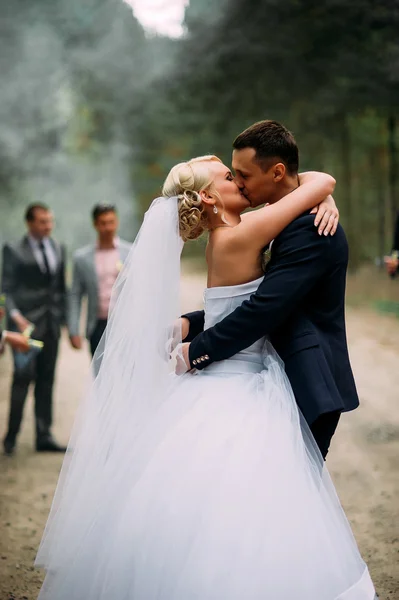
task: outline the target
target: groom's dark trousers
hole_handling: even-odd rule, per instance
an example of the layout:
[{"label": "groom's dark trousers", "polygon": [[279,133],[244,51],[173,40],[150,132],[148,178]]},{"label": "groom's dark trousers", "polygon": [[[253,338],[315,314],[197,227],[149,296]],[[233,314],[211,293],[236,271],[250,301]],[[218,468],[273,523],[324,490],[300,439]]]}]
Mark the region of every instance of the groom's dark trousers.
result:
[{"label": "groom's dark trousers", "polygon": [[343,229],[339,225],[335,236],[319,236],[314,225],[314,216],[307,213],[295,220],[274,240],[264,279],[255,293],[239,307],[213,327],[204,331],[204,312],[198,311],[184,315],[190,322],[190,333],[186,341],[191,341],[189,356],[192,368],[203,369],[213,362],[229,358],[265,336],[269,337],[274,347],[284,362],[287,375],[291,383],[298,406],[311,429],[322,454],[325,458],[341,412],[355,410],[359,402],[348,353],[345,322],[345,292],[348,257],[348,245]]}]

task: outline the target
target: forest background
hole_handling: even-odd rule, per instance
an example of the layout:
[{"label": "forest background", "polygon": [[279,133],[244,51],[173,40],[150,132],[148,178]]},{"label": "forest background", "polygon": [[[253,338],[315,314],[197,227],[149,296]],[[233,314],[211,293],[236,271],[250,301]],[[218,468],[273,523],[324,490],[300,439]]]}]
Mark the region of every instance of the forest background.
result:
[{"label": "forest background", "polygon": [[[89,211],[96,202],[116,203],[122,218],[121,235],[133,241],[142,217],[151,200],[159,194],[163,179],[173,164],[199,154],[216,153],[229,165],[232,139],[251,122],[266,118],[281,120],[295,135],[301,152],[301,168],[330,171],[338,181],[335,194],[350,243],[352,271],[366,263],[378,263],[391,246],[394,217],[399,207],[398,145],[399,141],[399,0],[284,0],[191,0],[185,9],[183,37],[171,38],[146,32],[131,10],[122,0],[47,0],[0,2],[4,3],[0,31],[0,244],[21,234],[24,207],[31,201],[47,202],[56,212],[58,239],[66,243],[70,252],[91,238]],[[202,254],[203,241],[187,248],[189,256]]]}]

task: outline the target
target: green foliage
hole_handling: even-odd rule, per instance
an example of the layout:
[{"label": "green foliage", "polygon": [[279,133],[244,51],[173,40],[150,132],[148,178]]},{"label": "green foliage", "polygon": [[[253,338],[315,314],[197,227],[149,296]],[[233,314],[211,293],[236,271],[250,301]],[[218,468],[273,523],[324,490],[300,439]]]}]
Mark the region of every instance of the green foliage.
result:
[{"label": "green foliage", "polygon": [[[33,3],[0,0],[3,4],[0,45],[3,69],[0,96],[0,205],[6,226],[0,226],[0,239],[14,234],[21,229],[20,214],[24,203],[36,199],[49,201],[62,217],[66,206],[68,219],[58,219],[64,239],[74,245],[87,238],[87,228],[81,225],[94,201],[111,199],[124,208],[124,226],[130,239],[150,201],[160,193],[163,180],[171,166],[198,154],[215,153],[229,164],[232,139],[253,121],[270,118],[283,121],[295,134],[301,150],[301,169],[325,169],[337,177],[336,197],[349,238],[353,266],[389,251],[393,211],[399,207],[397,164],[399,88],[399,5],[397,0],[285,0],[191,0],[185,14],[185,35],[177,40],[147,35],[123,0],[37,0]],[[189,254],[202,252],[201,242],[187,250]],[[73,233],[67,229],[72,219]]]},{"label": "green foliage", "polygon": [[[176,161],[212,151],[229,163],[231,142],[238,133],[252,122],[266,118],[281,120],[295,133],[301,150],[302,169],[324,169],[333,173],[338,181],[336,195],[350,242],[353,266],[388,250],[392,214],[399,201],[394,165],[396,160],[394,146],[398,144],[397,133],[388,140],[388,120],[397,120],[399,105],[399,43],[397,35],[399,28],[399,4],[395,1],[376,3],[372,0],[355,0],[349,4],[346,0],[231,0],[222,2],[219,10],[207,1],[192,0],[186,12],[187,35],[179,43],[173,80],[164,77],[159,80],[156,98],[150,98],[143,116],[145,136],[139,136],[143,154],[139,159],[144,165],[148,157],[144,149],[150,128],[154,136],[150,152],[154,186],[150,184],[146,170],[140,171],[147,180],[143,205]],[[139,181],[140,168],[136,166]]]},{"label": "green foliage", "polygon": [[0,242],[21,234],[23,209],[29,201],[46,201],[55,210],[57,221],[57,235],[72,248],[87,241],[92,237],[89,211],[95,202],[105,201],[117,203],[122,219],[122,234],[132,240],[138,226],[130,168],[136,144],[131,133],[140,117],[143,92],[170,59],[162,59],[158,44],[149,40],[128,6],[120,0],[67,0],[37,0],[31,3],[20,0],[10,3],[0,0],[3,16],[1,24],[0,53],[2,67],[2,85],[0,91],[0,207],[3,217],[0,224]]},{"label": "green foliage", "polygon": [[381,300],[376,302],[375,303],[375,307],[377,311],[386,314],[392,314],[399,318],[399,304],[398,302],[386,301]]}]

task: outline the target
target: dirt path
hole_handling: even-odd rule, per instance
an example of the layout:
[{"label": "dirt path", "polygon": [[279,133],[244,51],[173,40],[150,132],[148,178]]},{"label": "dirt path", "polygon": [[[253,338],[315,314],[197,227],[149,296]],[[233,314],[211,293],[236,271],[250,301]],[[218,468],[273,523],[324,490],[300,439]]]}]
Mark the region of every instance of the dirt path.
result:
[{"label": "dirt path", "polygon": [[[399,321],[391,317],[380,316],[362,309],[350,309],[347,314],[351,356],[362,403],[360,410],[344,416],[334,440],[328,463],[342,501],[364,557],[368,563],[381,600],[399,600],[399,480]],[[0,455],[0,600],[36,600],[43,574],[32,567],[63,457],[48,455],[38,455],[32,451],[33,438],[32,403],[29,399],[17,453],[12,459]],[[88,353],[73,352],[64,338],[59,364],[56,391],[56,418],[55,435],[62,443],[67,441],[77,404],[86,382],[89,365]],[[3,435],[7,410],[10,369],[10,357],[3,357],[0,363],[0,434]],[[199,276],[185,279],[183,306],[193,308],[200,304],[203,282]]]}]

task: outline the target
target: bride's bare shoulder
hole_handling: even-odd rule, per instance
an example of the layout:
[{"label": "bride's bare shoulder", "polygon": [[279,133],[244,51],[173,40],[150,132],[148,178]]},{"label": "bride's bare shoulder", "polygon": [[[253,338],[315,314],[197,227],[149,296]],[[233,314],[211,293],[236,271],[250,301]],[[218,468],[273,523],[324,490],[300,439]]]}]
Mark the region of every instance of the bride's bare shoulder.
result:
[{"label": "bride's bare shoulder", "polygon": [[[260,213],[258,207],[257,209],[253,209],[240,215],[241,221],[243,222],[247,221],[251,219],[264,218],[264,214],[262,214],[262,210]],[[265,208],[269,205],[265,205],[261,208]]]}]

